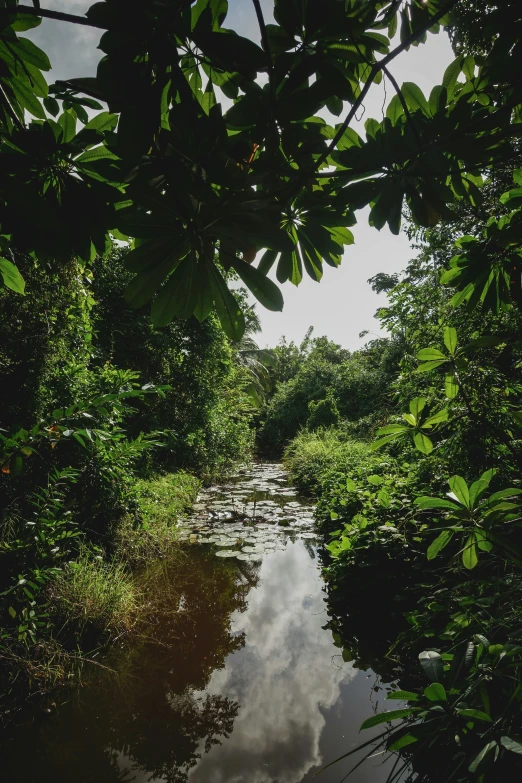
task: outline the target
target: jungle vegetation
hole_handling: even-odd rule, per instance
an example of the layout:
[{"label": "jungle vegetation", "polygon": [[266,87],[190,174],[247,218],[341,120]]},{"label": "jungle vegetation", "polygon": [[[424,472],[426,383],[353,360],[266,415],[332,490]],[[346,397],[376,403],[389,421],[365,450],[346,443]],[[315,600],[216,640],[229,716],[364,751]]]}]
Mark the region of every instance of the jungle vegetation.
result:
[{"label": "jungle vegetation", "polygon": [[[393,695],[407,706],[370,718],[362,727],[384,723],[380,744],[398,757],[390,781],[412,768],[419,780],[494,781],[516,775],[522,753],[522,699],[520,481],[521,440],[520,330],[522,213],[521,122],[522,8],[511,0],[273,0],[273,24],[266,21],[261,0],[251,0],[259,25],[259,44],[226,27],[228,0],[102,0],[83,16],[0,0],[0,242],[1,304],[1,612],[2,676],[10,690],[14,665],[29,679],[63,677],[61,659],[99,639],[130,632],[140,615],[131,573],[137,562],[169,548],[173,534],[153,498],[172,498],[174,517],[193,499],[198,482],[222,474],[251,450],[255,422],[260,450],[284,456],[298,486],[319,498],[318,517],[328,543],[326,566],[335,637],[347,658],[364,654],[365,625],[352,596],[374,600],[388,620],[378,640],[409,688]],[[378,315],[390,334],[354,354],[309,333],[301,346],[283,343],[269,356],[253,344],[256,320],[243,285],[262,307],[283,309],[282,284],[333,274],[354,241],[363,208],[375,230],[407,231],[418,252],[400,279],[383,271],[371,283],[389,299]],[[48,84],[49,56],[24,35],[44,18],[99,28],[102,57],[96,74]],[[455,57],[428,96],[414,82],[396,83],[393,62],[435,34],[450,34]],[[351,126],[371,87],[385,80],[391,89],[383,117],[366,119],[364,135]],[[362,630],[348,639],[346,613]]]}]

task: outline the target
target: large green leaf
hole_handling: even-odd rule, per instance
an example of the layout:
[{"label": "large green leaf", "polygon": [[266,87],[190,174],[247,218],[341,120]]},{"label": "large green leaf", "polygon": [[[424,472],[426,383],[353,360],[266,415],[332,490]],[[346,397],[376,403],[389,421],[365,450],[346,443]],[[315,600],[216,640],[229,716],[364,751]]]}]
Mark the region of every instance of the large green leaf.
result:
[{"label": "large green leaf", "polygon": [[197,288],[197,302],[194,311],[195,317],[201,322],[205,320],[210,314],[214,306],[214,298],[207,264],[199,262],[198,267],[199,284]]},{"label": "large green leaf", "polygon": [[266,53],[252,41],[229,31],[216,31],[195,36],[196,43],[200,46],[205,54],[213,58],[228,71],[255,71],[264,70],[268,64],[268,59]]},{"label": "large green leaf", "polygon": [[420,365],[416,368],[416,372],[420,373],[423,372],[427,372],[437,368],[448,361],[445,357],[444,359],[440,359],[431,361],[427,361]]},{"label": "large green leaf", "polygon": [[429,546],[427,552],[427,559],[430,560],[434,559],[448,544],[451,540],[453,536],[453,530],[443,530],[439,535]]},{"label": "large green leaf", "polygon": [[457,81],[462,69],[462,56],[459,56],[447,67],[443,76],[442,85],[447,91],[450,96],[455,88]]},{"label": "large green leaf", "polygon": [[407,106],[413,112],[419,110],[428,117],[430,114],[429,105],[422,91],[419,86],[412,82],[404,82],[401,88],[401,91]]},{"label": "large green leaf", "polygon": [[484,479],[480,479],[471,484],[469,491],[469,502],[470,508],[474,508],[483,495],[487,489],[489,485],[489,481]]},{"label": "large green leaf", "polygon": [[421,361],[435,361],[440,360],[444,361],[448,359],[441,351],[435,348],[427,348],[425,349],[421,349],[417,354],[417,359]]},{"label": "large green leaf", "polygon": [[107,111],[103,111],[91,118],[85,126],[85,129],[92,129],[100,131],[112,130],[116,127],[118,119],[118,115]]},{"label": "large green leaf", "polygon": [[58,122],[62,129],[63,137],[63,141],[66,143],[72,140],[76,133],[76,114],[70,109],[63,112],[58,118]]},{"label": "large green leaf", "polygon": [[507,488],[491,494],[487,500],[488,507],[497,503],[497,501],[507,498],[514,497],[518,495],[522,494],[522,489],[518,488]]},{"label": "large green leaf", "polygon": [[398,95],[394,95],[390,101],[386,110],[386,117],[391,121],[392,125],[396,125],[398,121],[404,114],[404,109],[400,99]]},{"label": "large green leaf", "polygon": [[462,505],[469,509],[470,501],[469,490],[465,480],[461,476],[455,475],[449,479],[448,483],[451,490]]},{"label": "large green leaf", "polygon": [[402,433],[398,433],[394,434],[391,434],[373,441],[370,445],[370,451],[374,451],[378,449],[396,439],[402,435]]},{"label": "large green leaf", "polygon": [[279,288],[267,277],[258,269],[235,257],[230,259],[230,265],[237,273],[253,294],[263,306],[272,311],[282,311],[284,303],[283,297]]},{"label": "large green leaf", "polygon": [[466,539],[462,553],[462,561],[464,565],[468,570],[472,570],[478,564],[478,555],[477,540],[475,534],[473,533]]},{"label": "large green leaf", "polygon": [[244,334],[245,326],[244,316],[238,303],[234,296],[230,292],[220,272],[213,263],[209,263],[208,266],[209,279],[213,294],[216,310],[225,334],[233,341],[239,341]]},{"label": "large green leaf", "polygon": [[403,748],[408,746],[418,741],[418,737],[410,732],[407,732],[400,737],[389,744],[387,746],[388,751],[393,752],[399,751]]},{"label": "large green leaf", "polygon": [[279,251],[270,249],[268,248],[262,256],[257,268],[264,275],[268,274],[275,262],[279,254]]},{"label": "large green leaf", "polygon": [[39,119],[45,119],[46,117],[45,112],[42,105],[34,93],[34,91],[27,87],[25,83],[18,79],[12,78],[10,81],[10,85],[16,98],[23,108]]},{"label": "large green leaf", "polygon": [[488,714],[482,711],[474,709],[467,709],[459,709],[458,712],[459,715],[464,717],[491,723],[492,719]]},{"label": "large green leaf", "polygon": [[276,273],[277,280],[281,283],[283,283],[289,280],[292,274],[292,251],[286,251],[281,253],[278,263]]},{"label": "large green leaf", "polygon": [[17,38],[17,40],[9,40],[9,46],[12,51],[25,62],[29,63],[39,69],[47,71],[51,69],[51,64],[47,54],[36,46],[33,42],[26,38]]},{"label": "large green leaf", "polygon": [[5,286],[17,293],[25,294],[25,282],[16,266],[10,261],[0,256],[0,276],[1,274]]},{"label": "large green leaf", "polygon": [[416,448],[424,454],[428,455],[432,452],[433,448],[433,444],[429,437],[428,437],[422,432],[417,432],[414,436],[414,441]]},{"label": "large green leaf", "polygon": [[393,424],[377,429],[377,435],[385,435],[395,433],[400,434],[409,432],[410,428],[405,426],[401,424]]},{"label": "large green leaf", "polygon": [[457,395],[459,390],[459,386],[456,381],[455,376],[453,372],[445,374],[445,394],[448,399],[454,399]]},{"label": "large green leaf", "polygon": [[21,13],[20,11],[17,11],[15,20],[11,22],[10,26],[14,31],[18,32],[22,32],[36,27],[40,25],[42,21],[42,19],[33,15]]},{"label": "large green leaf", "polygon": [[518,742],[507,736],[502,736],[500,740],[502,746],[508,750],[517,754],[522,755],[522,743]]},{"label": "large green leaf", "polygon": [[399,690],[391,692],[387,695],[386,700],[397,700],[418,701],[419,697],[420,696],[416,693],[410,691]]},{"label": "large green leaf", "polygon": [[[491,740],[483,746],[481,750],[475,757],[472,761],[468,768],[470,773],[475,774],[481,767],[488,755],[498,747],[496,740]],[[465,711],[461,711],[461,713]]]},{"label": "large green leaf", "polygon": [[100,145],[86,151],[75,159],[75,163],[88,163],[104,159],[118,160],[116,155],[104,145]]},{"label": "large green leaf", "polygon": [[427,418],[422,425],[423,428],[430,428],[434,425],[439,424],[448,420],[449,412],[447,408],[444,408]]},{"label": "large green leaf", "polygon": [[154,300],[151,309],[151,319],[154,326],[159,328],[167,325],[176,317],[183,319],[189,318],[193,313],[198,301],[198,290],[200,283],[194,256],[190,254],[180,262]]},{"label": "large green leaf", "polygon": [[439,702],[442,701],[447,701],[447,695],[446,690],[441,683],[436,682],[428,686],[424,691],[424,695],[431,701]]},{"label": "large green leaf", "polygon": [[417,421],[418,420],[426,404],[426,399],[421,397],[417,397],[410,401],[409,406],[410,411]]},{"label": "large green leaf", "polygon": [[455,328],[451,327],[446,327],[444,333],[444,342],[450,354],[453,356],[455,353],[457,345],[457,332]]},{"label": "large green leaf", "polygon": [[131,307],[136,309],[141,307],[149,301],[169,274],[179,262],[180,258],[175,258],[173,254],[168,254],[166,259],[162,258],[151,264],[131,280],[124,292],[124,299]]},{"label": "large green leaf", "polygon": [[266,28],[269,50],[272,55],[279,54],[295,47],[297,43],[294,37],[290,35],[280,26],[272,24],[267,24]]}]

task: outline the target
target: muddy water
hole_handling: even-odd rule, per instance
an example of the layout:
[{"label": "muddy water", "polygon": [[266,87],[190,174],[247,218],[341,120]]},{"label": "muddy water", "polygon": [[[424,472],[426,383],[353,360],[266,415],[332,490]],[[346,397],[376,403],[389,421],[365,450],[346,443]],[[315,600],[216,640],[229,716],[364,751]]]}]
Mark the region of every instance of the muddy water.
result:
[{"label": "muddy water", "polygon": [[[371,670],[361,672],[343,660],[326,625],[323,581],[317,559],[318,540],[314,527],[312,507],[296,497],[279,466],[259,463],[227,485],[204,490],[191,517],[183,524],[186,558],[172,566],[157,566],[151,582],[162,600],[151,603],[154,619],[148,636],[114,651],[104,663],[113,670],[98,669],[74,696],[59,694],[46,710],[27,714],[2,745],[2,779],[9,783],[210,783],[303,783],[311,780],[321,768],[371,735],[357,733],[362,721],[382,706],[385,691]],[[362,765],[350,779],[353,783],[381,783],[390,770],[376,758]],[[322,772],[318,783],[338,783],[357,760],[356,756]]]}]

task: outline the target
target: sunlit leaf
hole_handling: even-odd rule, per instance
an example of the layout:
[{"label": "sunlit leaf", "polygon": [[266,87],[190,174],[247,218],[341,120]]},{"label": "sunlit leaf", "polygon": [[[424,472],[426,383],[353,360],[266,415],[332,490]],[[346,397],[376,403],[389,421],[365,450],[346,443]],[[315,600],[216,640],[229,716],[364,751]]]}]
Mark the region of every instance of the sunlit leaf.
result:
[{"label": "sunlit leaf", "polygon": [[25,294],[25,282],[16,266],[10,261],[0,256],[0,274],[2,277],[4,285],[15,292],[21,294]]}]

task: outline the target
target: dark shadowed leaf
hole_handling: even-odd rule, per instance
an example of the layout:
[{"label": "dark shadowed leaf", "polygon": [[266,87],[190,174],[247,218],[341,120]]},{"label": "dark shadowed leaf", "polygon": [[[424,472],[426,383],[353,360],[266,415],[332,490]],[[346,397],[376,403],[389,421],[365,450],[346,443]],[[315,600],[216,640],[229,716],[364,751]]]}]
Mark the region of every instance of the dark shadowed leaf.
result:
[{"label": "dark shadowed leaf", "polygon": [[453,531],[449,530],[443,530],[439,535],[429,546],[427,552],[427,559],[430,560],[434,559],[439,553],[443,549],[446,547],[451,540],[453,536]]},{"label": "dark shadowed leaf", "polygon": [[371,728],[377,725],[391,721],[401,719],[413,714],[417,708],[405,708],[381,713],[373,716],[362,723],[360,730]]},{"label": "dark shadowed leaf", "polygon": [[232,258],[230,261],[231,266],[237,273],[253,294],[264,307],[272,311],[282,311],[284,302],[282,294],[279,288],[267,277],[258,269],[237,258]]}]

